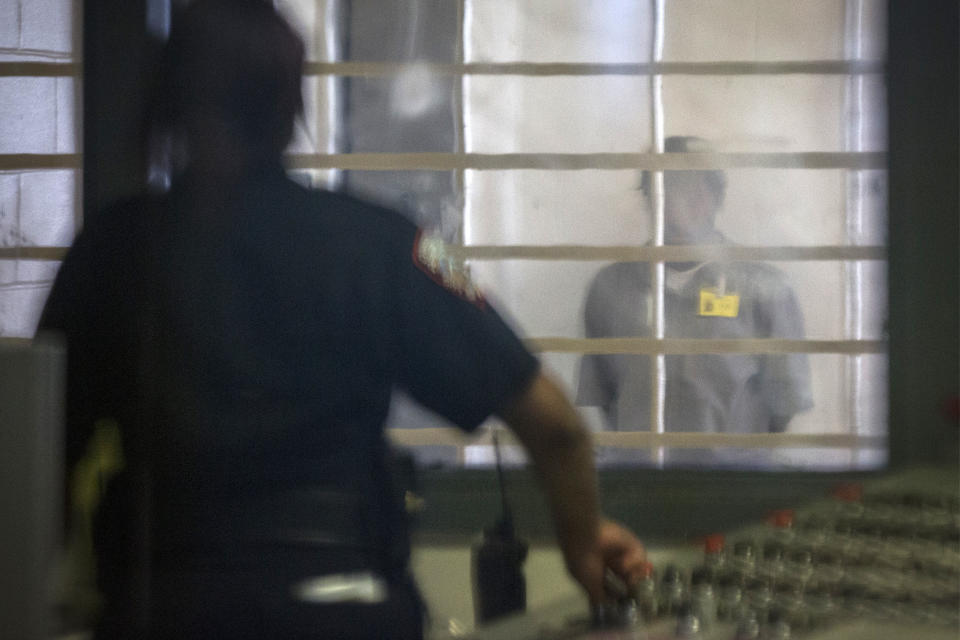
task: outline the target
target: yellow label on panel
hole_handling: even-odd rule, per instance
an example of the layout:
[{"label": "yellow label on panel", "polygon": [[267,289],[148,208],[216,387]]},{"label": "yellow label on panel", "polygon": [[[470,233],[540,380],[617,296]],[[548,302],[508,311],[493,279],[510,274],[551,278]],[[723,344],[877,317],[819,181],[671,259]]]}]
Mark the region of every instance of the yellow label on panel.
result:
[{"label": "yellow label on panel", "polygon": [[698,313],[701,316],[734,318],[738,316],[740,299],[738,294],[718,295],[715,289],[701,289],[700,293]]}]

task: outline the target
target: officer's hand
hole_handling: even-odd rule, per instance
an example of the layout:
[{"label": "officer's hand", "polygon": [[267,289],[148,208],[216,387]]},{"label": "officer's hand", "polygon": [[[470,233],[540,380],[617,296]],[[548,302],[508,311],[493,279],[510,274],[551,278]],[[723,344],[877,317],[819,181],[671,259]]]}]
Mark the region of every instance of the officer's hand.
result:
[{"label": "officer's hand", "polygon": [[591,604],[596,605],[610,598],[611,594],[605,592],[604,572],[609,569],[629,586],[636,585],[642,577],[646,558],[645,550],[639,539],[625,527],[612,521],[601,519],[594,541],[582,550],[570,550],[567,559],[568,568],[571,574],[586,590]]}]

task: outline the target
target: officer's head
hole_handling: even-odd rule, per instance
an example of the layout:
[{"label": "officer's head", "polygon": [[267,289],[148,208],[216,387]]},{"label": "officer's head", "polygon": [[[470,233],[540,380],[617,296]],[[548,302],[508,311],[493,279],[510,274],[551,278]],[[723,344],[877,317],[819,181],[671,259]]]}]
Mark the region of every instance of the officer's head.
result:
[{"label": "officer's head", "polygon": [[163,50],[156,79],[156,92],[151,107],[153,124],[186,137],[188,161],[193,164],[228,159],[236,153],[252,158],[279,157],[292,136],[294,120],[302,108],[301,83],[304,49],[301,39],[267,0],[195,0],[174,17],[169,40]]},{"label": "officer's head", "polygon": [[[681,171],[664,171],[664,210],[665,218],[664,237],[665,244],[697,244],[706,240],[713,234],[716,214],[723,202],[726,186],[724,171],[714,170],[685,170]],[[712,150],[703,139],[690,136],[672,136],[665,139],[664,151],[668,153],[707,152]],[[651,174],[645,170],[641,176],[641,190],[646,196],[651,197]]]}]

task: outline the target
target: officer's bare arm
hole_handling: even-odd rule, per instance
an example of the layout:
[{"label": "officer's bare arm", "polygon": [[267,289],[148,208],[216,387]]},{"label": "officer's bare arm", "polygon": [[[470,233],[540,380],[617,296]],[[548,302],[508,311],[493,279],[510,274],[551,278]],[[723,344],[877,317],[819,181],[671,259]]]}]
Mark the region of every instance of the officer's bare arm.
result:
[{"label": "officer's bare arm", "polygon": [[563,392],[551,379],[540,372],[524,392],[499,413],[515,433],[530,455],[546,493],[554,515],[559,543],[570,573],[584,586],[593,603],[603,599],[603,573],[605,567],[610,567],[631,582],[639,575],[640,566],[645,559],[642,545],[629,531],[601,517],[596,476],[594,467],[592,441],[578,414]]},{"label": "officer's bare arm", "polygon": [[599,520],[599,503],[591,437],[560,388],[549,378],[540,372],[526,390],[500,413],[529,453],[550,500],[561,545],[564,549],[580,547],[594,536]]}]

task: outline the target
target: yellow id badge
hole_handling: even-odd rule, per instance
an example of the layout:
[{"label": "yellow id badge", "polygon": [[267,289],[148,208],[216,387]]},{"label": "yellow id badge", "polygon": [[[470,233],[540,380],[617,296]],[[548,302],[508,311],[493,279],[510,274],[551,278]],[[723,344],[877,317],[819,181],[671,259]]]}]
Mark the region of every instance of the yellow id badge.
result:
[{"label": "yellow id badge", "polygon": [[700,316],[733,318],[738,317],[740,297],[736,294],[718,295],[715,289],[710,288],[700,289],[698,313]]}]

